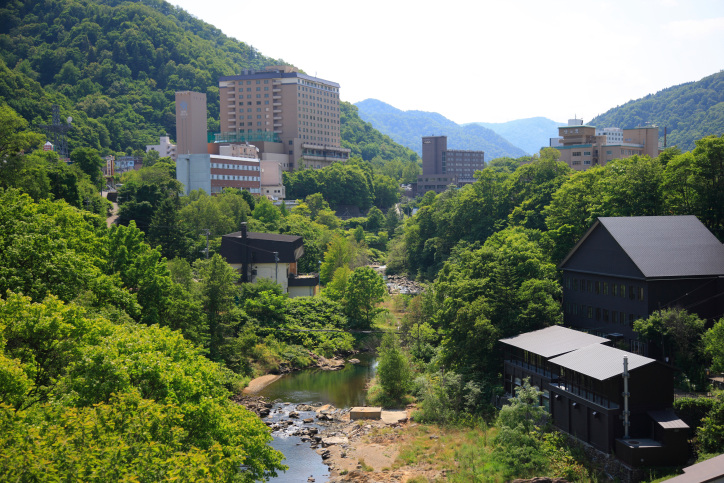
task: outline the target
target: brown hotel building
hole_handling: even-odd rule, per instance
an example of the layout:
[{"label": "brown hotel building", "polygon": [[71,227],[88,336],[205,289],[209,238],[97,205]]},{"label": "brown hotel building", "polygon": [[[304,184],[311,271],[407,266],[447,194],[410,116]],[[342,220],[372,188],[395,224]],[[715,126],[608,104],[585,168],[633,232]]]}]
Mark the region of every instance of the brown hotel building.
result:
[{"label": "brown hotel building", "polygon": [[571,125],[559,127],[560,145],[555,147],[561,152],[560,160],[566,162],[573,170],[584,170],[596,165],[604,165],[614,159],[621,159],[630,157],[634,155],[655,157],[659,155],[658,132],[658,127],[642,127],[623,130],[623,142],[609,140],[607,135],[597,135],[595,126],[582,125]]},{"label": "brown hotel building", "polygon": [[289,66],[273,66],[260,71],[246,70],[239,75],[220,77],[219,82],[220,110],[220,133],[216,135],[216,142],[234,143],[251,142],[260,149],[261,159],[277,161],[286,170],[298,169],[301,165],[317,169],[325,167],[336,161],[348,159],[350,150],[341,147],[339,84],[300,73],[296,68]]}]

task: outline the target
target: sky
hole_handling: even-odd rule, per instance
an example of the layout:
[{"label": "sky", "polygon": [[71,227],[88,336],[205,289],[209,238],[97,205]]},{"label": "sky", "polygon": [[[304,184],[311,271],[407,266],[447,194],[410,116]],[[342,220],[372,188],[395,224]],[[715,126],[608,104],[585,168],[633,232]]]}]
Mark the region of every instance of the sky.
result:
[{"label": "sky", "polygon": [[261,54],[293,64],[308,74],[339,83],[341,100],[355,103],[372,97],[400,109],[437,112],[459,124],[470,122],[502,122],[540,116],[560,122],[576,117],[586,122],[614,107],[674,85],[699,80],[724,69],[724,0],[444,0],[376,0],[354,1],[337,0],[291,1],[168,0],[198,18],[220,29],[224,34],[255,47]]}]

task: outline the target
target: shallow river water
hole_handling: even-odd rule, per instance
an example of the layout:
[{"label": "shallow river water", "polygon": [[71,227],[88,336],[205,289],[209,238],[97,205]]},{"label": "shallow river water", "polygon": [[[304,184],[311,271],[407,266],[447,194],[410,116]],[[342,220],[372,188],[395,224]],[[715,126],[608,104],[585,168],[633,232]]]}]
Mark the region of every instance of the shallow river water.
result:
[{"label": "shallow river water", "polygon": [[[290,411],[294,410],[297,404],[312,404],[317,403],[330,404],[338,408],[344,408],[364,405],[366,383],[374,376],[377,361],[370,355],[363,354],[355,356],[362,361],[357,365],[348,364],[341,370],[335,371],[308,370],[286,375],[257,393],[275,403],[270,415],[266,420],[276,421],[286,419]],[[311,477],[317,483],[328,481],[329,468],[323,464],[322,459],[310,446],[309,442],[302,442],[301,437],[289,435],[293,428],[272,432],[274,439],[271,445],[285,455],[284,464],[288,465],[290,470],[269,481],[278,483],[287,482],[291,483],[306,482]],[[294,422],[298,426],[304,418],[314,417],[315,413],[299,411],[299,419]]]}]

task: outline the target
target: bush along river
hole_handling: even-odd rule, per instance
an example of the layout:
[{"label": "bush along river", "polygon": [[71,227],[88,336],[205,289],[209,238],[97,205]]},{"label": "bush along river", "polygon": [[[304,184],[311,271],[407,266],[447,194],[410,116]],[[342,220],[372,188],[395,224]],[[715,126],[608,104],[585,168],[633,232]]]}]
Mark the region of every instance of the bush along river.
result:
[{"label": "bush along river", "polygon": [[330,456],[328,448],[332,445],[343,445],[349,441],[339,432],[340,420],[349,419],[348,413],[351,407],[364,405],[367,384],[374,375],[376,368],[376,360],[372,354],[359,354],[350,359],[340,370],[306,370],[285,375],[253,395],[243,396],[239,402],[258,414],[272,430],[273,441],[270,445],[285,455],[284,462],[290,469],[269,481],[280,483],[285,482],[325,482],[330,480],[330,469],[325,462]]}]

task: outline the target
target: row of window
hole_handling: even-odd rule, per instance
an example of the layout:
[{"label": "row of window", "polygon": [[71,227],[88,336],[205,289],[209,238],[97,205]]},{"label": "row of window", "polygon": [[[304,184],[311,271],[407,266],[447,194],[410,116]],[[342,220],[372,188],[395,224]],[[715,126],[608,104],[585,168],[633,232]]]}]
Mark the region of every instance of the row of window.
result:
[{"label": "row of window", "polygon": [[606,295],[619,296],[624,298],[628,295],[631,300],[637,299],[640,301],[644,301],[644,288],[640,286],[615,283],[615,282],[610,283],[606,281],[594,281],[586,279],[579,279],[572,277],[565,277],[565,288],[577,291],[593,293],[597,295]]},{"label": "row of window", "polygon": [[210,179],[217,180],[240,181],[260,181],[260,176],[254,176],[232,175],[222,175],[212,174]]},{"label": "row of window", "polygon": [[602,322],[623,325],[627,325],[632,328],[634,321],[641,317],[631,314],[626,314],[622,312],[588,305],[566,302],[564,306],[565,313],[576,316],[581,316],[585,318]]},{"label": "row of window", "polygon": [[235,164],[217,163],[211,163],[211,168],[224,169],[245,170],[256,171],[260,170],[259,166],[251,165],[239,165]]}]

